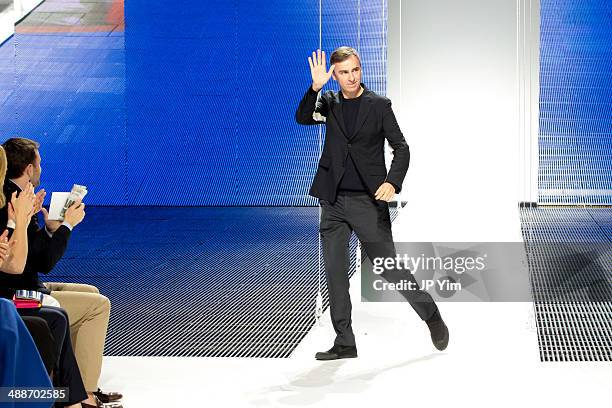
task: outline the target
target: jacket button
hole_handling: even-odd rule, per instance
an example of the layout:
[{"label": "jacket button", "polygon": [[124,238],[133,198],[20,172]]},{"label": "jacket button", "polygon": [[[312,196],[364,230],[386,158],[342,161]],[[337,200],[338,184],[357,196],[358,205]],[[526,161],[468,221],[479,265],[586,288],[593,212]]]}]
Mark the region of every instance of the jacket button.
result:
[{"label": "jacket button", "polygon": [[351,146],[350,142],[347,146],[350,148]]}]

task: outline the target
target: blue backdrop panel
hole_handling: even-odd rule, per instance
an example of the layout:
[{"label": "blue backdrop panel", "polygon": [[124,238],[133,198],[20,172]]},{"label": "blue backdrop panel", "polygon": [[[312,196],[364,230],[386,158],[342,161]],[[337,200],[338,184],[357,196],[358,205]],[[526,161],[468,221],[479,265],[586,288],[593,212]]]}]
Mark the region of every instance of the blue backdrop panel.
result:
[{"label": "blue backdrop panel", "polygon": [[[0,47],[2,78],[0,82],[0,130],[4,138],[17,135],[40,140],[43,159],[43,186],[49,191],[67,191],[74,182],[89,186],[89,205],[316,205],[316,201],[307,194],[319,157],[320,128],[297,125],[294,120],[295,108],[311,81],[306,57],[319,46],[320,22],[323,48],[329,53],[340,45],[352,45],[361,51],[365,83],[376,92],[385,94],[386,26],[386,1],[352,0],[265,2],[251,0],[202,2],[189,0],[175,2],[134,0],[125,3],[125,34],[116,26],[86,25],[83,21],[93,21],[114,2],[86,3],[87,14],[78,19],[64,0],[48,0],[23,21],[13,40]],[[338,87],[332,80],[326,89]]]},{"label": "blue backdrop panel", "polygon": [[12,128],[6,127],[7,122],[2,119],[2,140],[15,135],[34,139],[41,143],[42,169],[42,186],[48,191],[69,191],[74,183],[84,184],[89,187],[88,204],[125,204],[125,165],[124,40],[122,36],[102,36],[98,33],[50,33],[39,27],[40,32],[17,32],[12,40],[16,46],[12,48],[6,44],[0,47],[0,53],[14,52],[13,67],[13,90],[0,109],[15,118]]},{"label": "blue backdrop panel", "polygon": [[127,85],[126,104],[128,121],[127,136],[128,205],[192,205],[221,204],[230,200],[235,189],[235,118],[234,71],[236,43],[235,38],[235,2],[221,1],[207,3],[205,8],[197,1],[184,1],[170,7],[162,1],[126,3],[126,81]]},{"label": "blue backdrop panel", "polygon": [[11,37],[0,46],[0,135],[12,134],[16,128],[16,112],[13,100],[11,98],[14,93],[16,80],[15,50],[14,37]]},{"label": "blue backdrop panel", "polygon": [[238,95],[236,102],[236,189],[233,203],[243,205],[295,205],[314,204],[314,199],[307,197],[308,187],[316,169],[318,156],[318,129],[297,125],[294,118],[297,105],[309,85],[310,75],[307,58],[319,44],[319,13],[318,2],[263,2],[251,0],[238,2],[237,39],[239,50],[236,55],[235,91]]},{"label": "blue backdrop panel", "polygon": [[585,0],[581,1],[559,0],[541,0],[540,132],[540,142],[539,199],[540,203],[593,204],[612,204],[612,5],[607,0]]},{"label": "blue backdrop panel", "polygon": [[[310,82],[307,56],[319,46],[319,2],[307,1],[295,2],[242,0],[237,2],[220,1],[208,3],[205,11],[199,2],[184,1],[173,11],[148,2],[130,2],[126,4],[126,22],[127,144],[128,204],[143,205],[315,205],[315,200],[306,194],[316,168],[319,152],[319,128],[298,126],[294,120],[295,108]],[[385,30],[384,25],[386,2],[354,1],[323,1],[323,44],[329,55],[334,47],[346,44],[359,47],[360,26],[365,52],[366,79],[373,78],[372,89],[384,93]]]}]

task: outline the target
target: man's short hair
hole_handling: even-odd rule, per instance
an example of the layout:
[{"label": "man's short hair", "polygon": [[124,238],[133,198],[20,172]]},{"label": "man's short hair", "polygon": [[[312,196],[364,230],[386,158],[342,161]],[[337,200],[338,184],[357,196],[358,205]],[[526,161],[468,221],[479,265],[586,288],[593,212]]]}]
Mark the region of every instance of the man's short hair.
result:
[{"label": "man's short hair", "polygon": [[2,144],[7,157],[7,167],[6,178],[11,179],[20,177],[24,172],[27,166],[34,163],[36,159],[36,152],[40,146],[36,141],[24,138],[10,138]]},{"label": "man's short hair", "polygon": [[361,60],[357,50],[351,47],[346,46],[342,46],[334,50],[331,55],[330,60],[330,65],[345,61],[347,59],[352,55],[356,56],[361,65]]}]

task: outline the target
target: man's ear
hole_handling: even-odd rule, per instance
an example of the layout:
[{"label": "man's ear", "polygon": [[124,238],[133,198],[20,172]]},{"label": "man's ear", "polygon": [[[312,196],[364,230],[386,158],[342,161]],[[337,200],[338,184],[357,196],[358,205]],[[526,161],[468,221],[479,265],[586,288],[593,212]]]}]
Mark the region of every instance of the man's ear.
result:
[{"label": "man's ear", "polygon": [[337,80],[337,79],[335,75],[335,73],[336,72],[332,71],[332,77],[336,82]]},{"label": "man's ear", "polygon": [[34,168],[33,164],[28,164],[28,165],[25,169],[25,173],[29,176],[27,177],[31,179],[31,178],[33,174],[33,168]]}]

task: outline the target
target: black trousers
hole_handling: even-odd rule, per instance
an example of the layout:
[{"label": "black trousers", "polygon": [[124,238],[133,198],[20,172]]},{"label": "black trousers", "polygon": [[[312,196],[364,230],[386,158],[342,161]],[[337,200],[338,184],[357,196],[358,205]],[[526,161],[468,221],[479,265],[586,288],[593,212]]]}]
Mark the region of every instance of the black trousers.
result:
[{"label": "black trousers", "polygon": [[56,352],[59,357],[56,363],[54,383],[55,387],[68,387],[68,402],[61,405],[70,405],[84,400],[88,398],[73,350],[70,336],[68,316],[64,309],[50,306],[43,306],[42,308],[36,309],[18,309],[20,316],[32,316],[39,317],[45,320],[49,327],[55,341]]},{"label": "black trousers", "polygon": [[58,351],[55,344],[55,340],[46,321],[40,317],[30,316],[21,316],[22,320],[23,320],[35,343],[42,360],[48,373],[51,374],[52,370],[53,370],[58,358]]},{"label": "black trousers", "polygon": [[[355,346],[355,339],[351,323],[351,313],[352,307],[349,292],[349,283],[348,272],[350,263],[349,254],[349,243],[351,232],[355,232],[370,260],[379,257],[388,257],[395,258],[396,254],[392,234],[388,203],[375,200],[367,194],[344,194],[340,193],[333,204],[325,200],[320,200],[321,212],[320,231],[329,297],[331,319],[336,335],[335,344],[347,346]],[[426,320],[434,314],[438,307],[427,292],[420,290],[401,290],[401,294],[410,304],[422,320]],[[394,270],[385,270],[381,275],[386,281],[395,283],[406,280],[416,281],[410,271]]]}]

